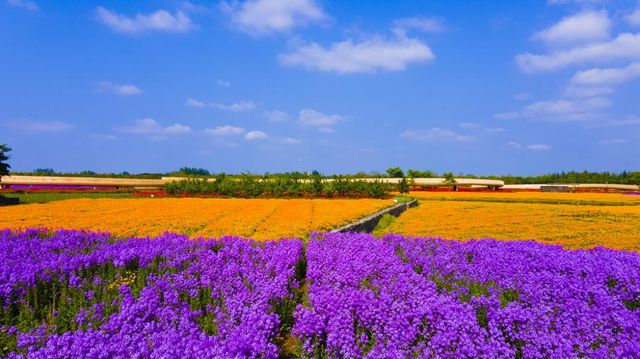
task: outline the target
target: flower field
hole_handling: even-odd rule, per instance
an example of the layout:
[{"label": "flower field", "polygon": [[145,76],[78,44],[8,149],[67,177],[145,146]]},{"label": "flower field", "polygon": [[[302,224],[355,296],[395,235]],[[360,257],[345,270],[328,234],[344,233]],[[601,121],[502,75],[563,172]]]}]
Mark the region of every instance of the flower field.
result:
[{"label": "flower field", "polygon": [[[420,206],[407,211],[389,226],[380,231],[377,235],[393,233],[416,236],[428,236],[452,239],[493,238],[502,240],[531,239],[547,243],[560,244],[568,248],[589,248],[598,246],[635,251],[640,251],[640,206],[632,205],[609,206],[599,205],[576,205],[533,203],[496,203],[488,201],[422,200]],[[495,194],[492,198],[504,196],[506,194]]]},{"label": "flower field", "polygon": [[394,204],[389,200],[363,199],[354,200],[346,199],[290,199],[209,199],[187,198],[125,199],[78,199],[52,202],[44,204],[33,204],[10,207],[0,207],[0,228],[21,229],[38,227],[76,229],[87,229],[97,231],[107,231],[119,236],[157,236],[166,231],[185,234],[191,237],[218,237],[224,235],[236,235],[260,240],[293,237],[305,238],[313,231],[322,231],[329,230]]},{"label": "flower field", "polygon": [[502,201],[538,203],[583,203],[598,205],[598,204],[631,205],[640,205],[640,196],[635,196],[630,193],[591,193],[587,192],[573,193],[531,192],[504,192],[500,191],[488,192],[440,192],[418,191],[411,191],[411,196],[426,200],[455,200]]},{"label": "flower field", "polygon": [[424,357],[478,358],[635,357],[640,351],[640,254],[600,248],[574,251],[530,241],[506,242],[487,239],[467,242],[393,236],[381,239],[365,234],[313,234],[306,249],[299,239],[255,242],[237,237],[204,240],[169,234],[150,239],[118,239],[105,233],[70,231],[49,232],[32,229],[22,232],[0,231],[0,356],[44,358],[219,357],[275,358],[281,356],[328,358],[341,357],[357,358]]}]

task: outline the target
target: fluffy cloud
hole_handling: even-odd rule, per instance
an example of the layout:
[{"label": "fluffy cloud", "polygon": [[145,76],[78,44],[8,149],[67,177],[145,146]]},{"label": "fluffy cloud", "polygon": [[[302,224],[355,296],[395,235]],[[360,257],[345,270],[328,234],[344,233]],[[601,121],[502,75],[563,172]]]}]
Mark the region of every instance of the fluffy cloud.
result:
[{"label": "fluffy cloud", "polygon": [[532,118],[553,121],[580,121],[589,120],[599,117],[598,110],[611,106],[611,102],[608,99],[600,97],[590,97],[592,98],[569,100],[571,99],[564,99],[536,102],[526,106],[523,112],[525,116]]},{"label": "fluffy cloud", "polygon": [[407,138],[412,140],[429,142],[438,141],[448,140],[461,141],[468,141],[474,139],[474,136],[462,135],[450,130],[435,127],[428,129],[411,129],[406,131],[401,134],[401,137]]},{"label": "fluffy cloud", "polygon": [[6,122],[4,126],[16,130],[27,132],[57,132],[66,131],[74,128],[74,126],[68,123],[59,121],[42,121],[20,120]]},{"label": "fluffy cloud", "polygon": [[420,31],[428,33],[436,33],[441,32],[445,30],[444,20],[440,18],[436,17],[411,17],[409,18],[403,18],[395,20],[393,24],[393,32],[400,36],[404,36],[407,32],[414,29]]},{"label": "fluffy cloud", "polygon": [[632,80],[634,78],[640,76],[640,62],[636,62],[622,68],[596,68],[584,71],[581,71],[575,74],[572,79],[572,83],[582,85],[609,85],[616,84]]},{"label": "fluffy cloud", "polygon": [[576,98],[577,97],[598,97],[611,94],[613,93],[613,89],[609,87],[601,87],[579,86],[573,86],[573,85],[566,88],[564,92],[565,96]]},{"label": "fluffy cloud", "polygon": [[268,136],[265,132],[257,130],[253,130],[248,132],[243,137],[247,140],[254,141],[252,140],[264,139],[268,137]]},{"label": "fluffy cloud", "polygon": [[154,139],[163,139],[170,135],[177,135],[191,133],[191,128],[188,126],[180,124],[175,124],[165,127],[161,126],[158,122],[151,118],[136,119],[131,126],[121,127],[114,129],[119,132],[140,135],[147,135]]},{"label": "fluffy cloud", "polygon": [[301,45],[289,53],[279,55],[279,62],[285,66],[300,66],[305,68],[328,72],[336,72],[341,74],[352,73],[373,73],[380,70],[393,71],[403,70],[410,64],[433,60],[434,56],[430,48],[423,42],[417,39],[399,36],[393,39],[387,39],[379,37],[375,37],[362,41],[356,42],[351,39],[336,43],[327,48],[315,43]]},{"label": "fluffy cloud", "polygon": [[38,11],[39,9],[38,5],[35,2],[27,0],[7,0],[7,3],[12,6],[22,8],[31,11]]},{"label": "fluffy cloud", "polygon": [[612,40],[608,41],[593,43],[569,49],[556,51],[546,55],[538,55],[527,53],[517,55],[516,61],[522,70],[526,72],[533,72],[557,70],[571,65],[587,63],[612,61],[613,60],[627,60],[640,59],[640,34],[622,33]]},{"label": "fluffy cloud", "polygon": [[268,120],[270,122],[277,123],[286,122],[290,120],[290,115],[287,113],[282,111],[276,110],[272,110],[274,111],[264,111],[263,114]]},{"label": "fluffy cloud", "polygon": [[185,106],[190,107],[197,108],[201,108],[208,107],[230,112],[243,112],[250,111],[254,110],[256,106],[254,102],[250,101],[240,101],[236,103],[227,104],[215,103],[205,103],[196,99],[188,98],[185,103]]},{"label": "fluffy cloud", "polygon": [[507,144],[510,146],[517,149],[531,150],[534,151],[543,151],[550,150],[552,147],[548,145],[544,144],[521,144],[517,142],[513,141],[511,141]]},{"label": "fluffy cloud", "polygon": [[566,17],[554,25],[544,30],[534,34],[533,38],[539,40],[552,44],[563,43],[588,42],[596,40],[603,40],[608,38],[611,23],[605,11],[586,11],[572,16]]},{"label": "fluffy cloud", "polygon": [[312,23],[324,22],[328,17],[314,0],[248,0],[240,3],[234,1],[233,3],[222,2],[222,9],[230,16],[232,24],[240,30],[253,35],[261,35],[278,32],[285,32],[297,27]]},{"label": "fluffy cloud", "polygon": [[99,6],[96,10],[96,15],[99,21],[112,30],[119,33],[128,34],[136,34],[148,32],[186,33],[196,28],[187,14],[181,11],[172,14],[165,10],[159,10],[150,14],[138,14],[133,17],[127,16]]},{"label": "fluffy cloud", "polygon": [[227,88],[231,87],[231,82],[226,80],[217,80],[216,83],[218,86]]},{"label": "fluffy cloud", "polygon": [[298,145],[303,143],[303,141],[299,139],[288,137],[281,140],[282,143],[292,145]]},{"label": "fluffy cloud", "polygon": [[223,125],[225,126],[220,126],[213,128],[208,128],[203,131],[204,134],[212,136],[222,136],[241,135],[245,133],[246,131],[244,128],[231,126],[229,125]]},{"label": "fluffy cloud", "polygon": [[625,20],[631,25],[636,26],[640,26],[640,9],[636,9],[636,10],[625,17]]},{"label": "fluffy cloud", "polygon": [[345,117],[336,114],[332,115],[324,114],[314,110],[308,109],[302,109],[299,113],[298,123],[304,126],[314,128],[321,132],[327,132],[329,133],[334,131],[332,127],[340,122],[344,121]]},{"label": "fluffy cloud", "polygon": [[106,92],[112,93],[118,95],[136,95],[144,93],[140,88],[134,85],[130,84],[115,84],[105,81],[103,81],[98,84],[100,90]]}]

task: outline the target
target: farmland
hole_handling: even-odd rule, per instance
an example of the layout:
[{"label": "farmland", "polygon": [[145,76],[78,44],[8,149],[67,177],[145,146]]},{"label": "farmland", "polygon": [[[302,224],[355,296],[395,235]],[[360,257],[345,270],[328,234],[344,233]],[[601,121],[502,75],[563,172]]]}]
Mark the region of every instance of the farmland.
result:
[{"label": "farmland", "polygon": [[604,249],[571,251],[533,242],[506,242],[487,239],[463,243],[430,238],[412,239],[392,235],[380,240],[367,234],[313,234],[305,252],[303,242],[295,239],[257,243],[233,236],[212,240],[191,240],[185,236],[166,234],[153,239],[131,238],[117,239],[103,233],[60,231],[53,233],[33,229],[17,233],[0,231],[1,318],[0,355],[15,359],[26,357],[76,357],[79,351],[85,357],[319,357],[629,357],[640,351],[640,316],[636,315],[640,302],[640,256],[634,253]]},{"label": "farmland", "polygon": [[636,196],[629,196],[613,194],[493,193],[420,193],[421,206],[409,210],[388,226],[377,233],[379,235],[394,233],[416,236],[433,236],[451,239],[493,238],[501,240],[534,239],[544,243],[559,244],[572,249],[600,246],[618,249],[640,251],[640,206]]},{"label": "farmland", "polygon": [[166,231],[183,234],[193,237],[216,237],[224,235],[234,235],[254,238],[260,240],[293,237],[305,238],[313,231],[326,231],[362,217],[393,204],[392,200],[362,199],[357,200],[339,199],[211,199],[191,198],[119,199],[101,198],[99,199],[76,199],[50,202],[45,204],[31,204],[12,207],[0,207],[0,228],[18,229],[22,228],[45,227],[53,229],[86,229],[98,231],[107,231],[118,236],[153,236],[161,234]]}]

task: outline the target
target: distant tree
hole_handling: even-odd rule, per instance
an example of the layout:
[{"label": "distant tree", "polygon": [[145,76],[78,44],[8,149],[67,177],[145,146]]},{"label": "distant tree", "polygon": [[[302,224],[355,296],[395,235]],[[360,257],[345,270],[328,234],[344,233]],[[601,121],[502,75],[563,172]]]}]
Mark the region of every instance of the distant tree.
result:
[{"label": "distant tree", "polygon": [[447,172],[443,174],[444,179],[445,177],[444,183],[449,184],[455,184],[456,182],[453,172]]},{"label": "distant tree", "polygon": [[398,183],[398,191],[402,194],[409,193],[409,185],[407,180],[406,177],[402,177],[402,178]]},{"label": "distant tree", "polygon": [[42,175],[50,175],[54,174],[54,170],[51,168],[36,168],[34,171],[35,174]]},{"label": "distant tree", "polygon": [[435,177],[436,173],[432,171],[428,170],[421,171],[419,170],[410,169],[407,171],[408,177],[413,178],[428,178]]},{"label": "distant tree", "polygon": [[391,167],[393,168],[388,168],[386,171],[387,175],[392,178],[402,178],[404,177],[404,173],[402,169],[398,167]]},{"label": "distant tree", "polygon": [[209,176],[211,174],[208,170],[201,168],[182,167],[179,171],[180,172],[185,175],[205,176]]},{"label": "distant tree", "polygon": [[9,169],[12,167],[6,162],[10,157],[8,156],[8,152],[12,150],[8,145],[4,144],[0,144],[0,176],[4,176],[9,174]]}]

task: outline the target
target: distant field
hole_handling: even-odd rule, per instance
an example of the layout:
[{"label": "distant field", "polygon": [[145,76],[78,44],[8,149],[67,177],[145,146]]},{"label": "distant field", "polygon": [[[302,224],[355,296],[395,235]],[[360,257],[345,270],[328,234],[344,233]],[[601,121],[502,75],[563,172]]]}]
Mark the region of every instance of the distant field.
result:
[{"label": "distant field", "polygon": [[[451,239],[467,239],[489,237],[503,240],[526,239],[535,239],[542,242],[561,244],[568,248],[590,248],[596,246],[605,246],[611,248],[640,251],[640,206],[633,205],[638,197],[606,194],[563,194],[529,193],[495,194],[473,193],[411,193],[421,198],[420,206],[407,211],[385,228],[377,231],[375,234],[395,233],[416,236],[434,236]],[[526,203],[534,200],[563,201],[596,201],[598,205],[570,204]],[[610,201],[617,205],[606,205]]]},{"label": "distant field", "polygon": [[53,201],[83,198],[126,198],[131,197],[131,194],[127,192],[32,192],[18,193],[12,192],[14,193],[1,193],[3,196],[13,198],[19,198],[21,204],[30,203],[45,203]]},{"label": "distant field", "polygon": [[227,234],[250,237],[260,240],[289,237],[306,238],[311,231],[326,231],[394,204],[389,200],[378,200],[366,199],[360,200],[290,199],[209,199],[187,198],[137,199],[102,199],[76,199],[39,204],[0,207],[0,228],[17,228],[39,227],[77,229],[87,229],[110,232],[119,236],[133,236],[158,235],[168,231],[194,236],[215,237]]},{"label": "distant field", "polygon": [[561,204],[598,205],[640,205],[640,195],[628,195],[620,193],[555,193],[533,192],[503,192],[499,191],[493,192],[434,192],[414,191],[410,195],[425,200],[475,201],[491,202],[534,203]]}]

